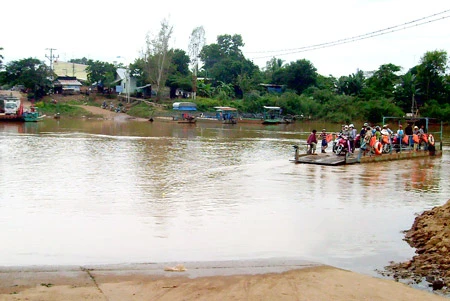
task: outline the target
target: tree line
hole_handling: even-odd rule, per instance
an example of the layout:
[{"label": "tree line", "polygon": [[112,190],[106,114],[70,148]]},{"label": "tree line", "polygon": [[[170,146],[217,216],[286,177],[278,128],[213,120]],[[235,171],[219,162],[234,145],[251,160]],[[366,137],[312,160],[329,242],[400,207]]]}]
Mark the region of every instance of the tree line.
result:
[{"label": "tree line", "polygon": [[[240,112],[259,113],[264,105],[281,106],[285,114],[309,116],[315,119],[323,119],[333,122],[348,122],[358,120],[378,122],[385,116],[404,116],[407,112],[450,121],[450,76],[447,72],[448,55],[445,50],[427,51],[416,65],[403,74],[400,66],[391,63],[383,64],[376,70],[359,70],[347,76],[335,77],[318,74],[312,62],[303,58],[289,63],[275,57],[266,62],[265,68],[260,68],[243,55],[242,49],[244,42],[241,35],[219,35],[215,43],[205,45],[203,27],[195,28],[191,35],[188,53],[181,49],[169,48],[172,28],[167,21],[163,20],[158,34],[154,36],[147,35],[145,48],[140,57],[128,66],[114,64],[82,58],[70,60],[69,62],[87,64],[88,84],[99,83],[105,87],[113,87],[117,68],[126,67],[130,75],[136,78],[138,87],[150,84],[155,91],[154,101],[164,101],[162,91],[168,87],[170,97],[174,99],[177,88],[196,96],[192,101],[197,102],[199,109],[210,110],[213,106],[226,105],[236,107]],[[0,54],[0,84],[6,86],[20,84],[31,90],[39,98],[50,91],[52,71],[41,61],[31,58],[11,62],[2,67],[2,58]],[[269,92],[265,86],[260,84],[272,84],[281,87],[281,92]]]}]

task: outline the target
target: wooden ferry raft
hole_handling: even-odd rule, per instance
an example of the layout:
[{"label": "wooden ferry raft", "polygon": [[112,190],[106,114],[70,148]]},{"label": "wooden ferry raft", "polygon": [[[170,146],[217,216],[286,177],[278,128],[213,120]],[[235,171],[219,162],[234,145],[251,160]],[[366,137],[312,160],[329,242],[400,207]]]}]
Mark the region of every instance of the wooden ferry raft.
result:
[{"label": "wooden ferry raft", "polygon": [[298,147],[294,146],[295,150],[295,156],[293,162],[296,163],[310,164],[334,166],[347,164],[364,163],[409,159],[442,156],[442,150],[439,148],[434,151],[422,150],[415,151],[411,150],[403,150],[399,152],[394,151],[390,153],[380,155],[370,154],[368,153],[364,156],[359,157],[359,149],[356,150],[354,154],[338,155],[332,152],[327,153],[307,154],[301,154]]}]

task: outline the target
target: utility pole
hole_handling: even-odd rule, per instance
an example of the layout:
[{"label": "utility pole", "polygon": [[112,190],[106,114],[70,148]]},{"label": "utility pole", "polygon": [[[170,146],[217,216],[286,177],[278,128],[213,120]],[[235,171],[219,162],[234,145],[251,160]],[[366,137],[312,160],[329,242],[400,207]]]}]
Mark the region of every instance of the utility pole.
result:
[{"label": "utility pole", "polygon": [[51,75],[50,75],[52,83],[53,83],[53,63],[54,59],[55,59],[59,58],[59,54],[58,56],[55,56],[53,53],[53,51],[57,49],[50,48],[46,48],[46,50],[49,50],[50,54],[49,56],[45,55],[48,60],[49,58],[50,66]]}]

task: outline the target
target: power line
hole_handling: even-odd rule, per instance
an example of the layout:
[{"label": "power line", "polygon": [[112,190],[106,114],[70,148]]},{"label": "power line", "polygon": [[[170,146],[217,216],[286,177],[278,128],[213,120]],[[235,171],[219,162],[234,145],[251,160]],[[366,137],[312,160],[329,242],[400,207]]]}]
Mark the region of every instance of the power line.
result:
[{"label": "power line", "polygon": [[418,19],[398,25],[375,31],[364,34],[351,37],[329,42],[296,48],[280,50],[272,51],[246,52],[249,53],[276,53],[268,56],[255,57],[251,59],[271,58],[275,56],[281,56],[298,53],[310,51],[318,49],[331,47],[343,44],[350,43],[361,40],[383,35],[398,31],[431,23],[445,19],[450,17],[450,15],[427,21],[421,22],[421,21],[441,15],[450,11],[450,10],[446,10],[429,16]]}]

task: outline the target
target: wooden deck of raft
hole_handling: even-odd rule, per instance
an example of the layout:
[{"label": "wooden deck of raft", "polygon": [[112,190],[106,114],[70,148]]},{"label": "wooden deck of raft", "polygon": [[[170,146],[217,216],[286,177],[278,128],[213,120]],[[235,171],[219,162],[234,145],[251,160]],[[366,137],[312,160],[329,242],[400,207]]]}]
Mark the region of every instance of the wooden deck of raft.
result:
[{"label": "wooden deck of raft", "polygon": [[354,154],[348,155],[337,155],[331,152],[327,153],[321,153],[309,155],[307,154],[299,154],[293,161],[296,163],[310,164],[323,165],[334,166],[339,165],[361,163],[368,163],[386,161],[409,159],[419,158],[424,157],[434,157],[443,155],[441,150],[437,150],[433,153],[424,150],[414,151],[408,150],[400,152],[394,152],[387,154],[376,155],[372,154],[372,155],[367,154],[361,157],[359,161],[358,160],[359,149],[357,149]]}]

